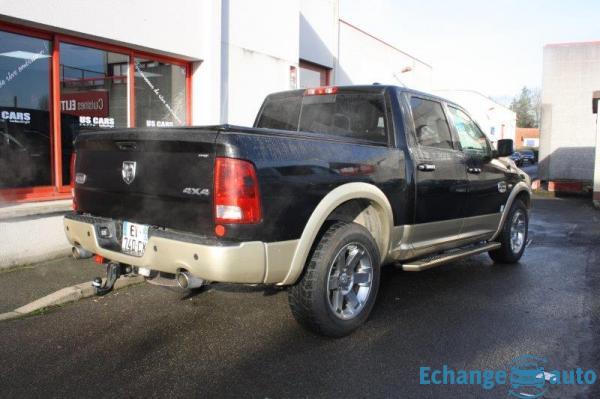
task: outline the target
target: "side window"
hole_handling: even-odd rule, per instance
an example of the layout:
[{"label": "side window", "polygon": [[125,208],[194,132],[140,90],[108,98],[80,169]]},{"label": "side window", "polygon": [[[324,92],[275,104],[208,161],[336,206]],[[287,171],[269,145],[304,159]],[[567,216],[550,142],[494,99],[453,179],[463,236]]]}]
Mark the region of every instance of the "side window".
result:
[{"label": "side window", "polygon": [[447,149],[453,149],[452,139],[447,121],[443,111],[442,106],[439,102],[424,99],[416,97],[411,97],[411,107],[415,128],[417,140],[419,144],[423,146]]},{"label": "side window", "polygon": [[466,153],[484,156],[490,154],[490,149],[488,143],[484,134],[472,120],[472,119],[459,109],[449,106],[450,113],[452,117],[454,125],[458,134],[461,149]]}]

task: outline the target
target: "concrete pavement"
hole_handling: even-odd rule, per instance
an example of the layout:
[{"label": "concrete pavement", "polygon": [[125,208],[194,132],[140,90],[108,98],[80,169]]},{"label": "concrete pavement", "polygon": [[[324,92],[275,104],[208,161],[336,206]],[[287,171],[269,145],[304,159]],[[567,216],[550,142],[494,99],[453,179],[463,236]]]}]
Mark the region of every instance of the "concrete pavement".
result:
[{"label": "concrete pavement", "polygon": [[[24,316],[41,311],[47,311],[51,308],[96,295],[91,283],[94,277],[103,277],[105,273],[105,268],[96,264],[89,259],[85,260],[75,260],[70,257],[11,270],[0,274],[0,291],[3,299],[0,303],[0,321],[7,320]],[[115,290],[144,282],[144,278],[140,276],[127,276],[118,279],[114,287]]]},{"label": "concrete pavement", "polygon": [[[109,395],[120,397],[395,397],[409,398],[442,397],[507,398],[507,387],[501,385],[487,392],[478,386],[425,386],[419,384],[419,366],[506,369],[513,358],[527,353],[546,357],[551,368],[593,367],[600,374],[600,216],[586,199],[535,199],[531,228],[532,242],[519,265],[494,265],[486,254],[419,273],[404,273],[392,267],[385,268],[378,302],[368,323],[351,336],[337,340],[325,339],[300,329],[288,311],[286,293],[254,287],[218,284],[191,295],[149,285],[127,288],[105,297],[83,300],[41,315],[0,323],[0,391],[4,397],[97,397]],[[594,387],[552,386],[545,398],[600,397],[598,382]]]},{"label": "concrete pavement", "polygon": [[61,258],[0,273],[0,313],[11,311],[26,304],[65,287],[84,282],[89,281],[98,276],[104,277],[104,269],[91,259],[81,260],[76,260],[70,257]]}]

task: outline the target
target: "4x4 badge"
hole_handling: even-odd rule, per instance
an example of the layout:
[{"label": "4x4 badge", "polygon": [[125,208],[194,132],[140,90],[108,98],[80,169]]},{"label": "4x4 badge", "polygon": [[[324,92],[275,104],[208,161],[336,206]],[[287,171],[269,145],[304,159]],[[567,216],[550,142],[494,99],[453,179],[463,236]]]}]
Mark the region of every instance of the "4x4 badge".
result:
[{"label": "4x4 badge", "polygon": [[124,161],[122,165],[122,177],[125,183],[130,184],[134,181],[136,172],[136,162],[134,161]]},{"label": "4x4 badge", "polygon": [[506,182],[499,182],[498,185],[498,191],[501,193],[505,193],[507,190],[507,186]]}]

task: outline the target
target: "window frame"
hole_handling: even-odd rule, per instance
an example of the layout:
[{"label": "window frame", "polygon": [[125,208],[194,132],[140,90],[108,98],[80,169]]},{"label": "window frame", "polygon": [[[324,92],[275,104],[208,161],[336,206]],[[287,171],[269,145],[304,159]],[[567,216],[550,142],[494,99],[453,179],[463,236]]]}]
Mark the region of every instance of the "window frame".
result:
[{"label": "window frame", "polygon": [[[457,144],[453,128],[448,117],[448,112],[445,101],[424,95],[408,93],[407,100],[408,112],[412,134],[414,142],[419,148],[432,149],[443,151],[460,151]],[[452,145],[452,148],[442,148],[433,146],[429,146],[421,144],[418,139],[416,129],[412,107],[412,99],[415,98],[432,102],[439,104],[445,117]]]},{"label": "window frame", "polygon": [[[319,137],[334,141],[350,142],[359,144],[383,147],[394,147],[396,142],[395,134],[396,128],[394,122],[393,111],[389,89],[379,93],[371,92],[367,94],[376,94],[382,96],[382,103],[384,107],[384,119],[386,126],[386,139],[381,141],[339,135],[317,132],[313,132],[300,129],[300,122],[302,115],[302,105],[300,105],[300,111],[298,115],[297,130],[275,129],[257,126],[261,120],[268,101],[271,95],[267,96],[263,102],[255,119],[253,126],[255,128],[265,129],[286,132],[295,132],[307,137]],[[338,92],[337,94],[365,94],[351,90]],[[302,93],[305,89],[299,89],[295,92],[299,93],[298,98],[301,103],[304,96]]]},{"label": "window frame", "polygon": [[0,21],[0,30],[25,36],[48,40],[52,45],[52,58],[50,68],[49,84],[50,88],[49,115],[50,152],[51,164],[51,185],[0,189],[0,199],[14,203],[34,201],[72,198],[72,183],[62,181],[62,149],[61,126],[60,91],[60,47],[61,43],[77,45],[121,54],[129,56],[127,81],[129,85],[128,118],[128,127],[136,127],[135,114],[135,72],[134,61],[136,57],[149,59],[177,65],[185,69],[186,111],[185,125],[189,126],[192,122],[192,63],[178,58],[137,50],[127,47],[50,31]]},{"label": "window frame", "polygon": [[[455,104],[447,103],[446,106],[448,108],[448,112],[447,112],[450,117],[451,122],[451,129],[453,130],[457,143],[459,152],[460,151],[464,154],[471,157],[477,156],[481,156],[483,158],[487,157],[491,157],[493,153],[493,147],[489,139],[476,121],[469,114],[466,110]],[[462,144],[460,142],[460,136],[455,123],[454,117],[450,111],[450,107],[463,113],[473,124],[476,128],[479,133],[483,136],[486,142],[487,148],[487,154],[483,154],[481,155],[466,151],[462,148]]]}]

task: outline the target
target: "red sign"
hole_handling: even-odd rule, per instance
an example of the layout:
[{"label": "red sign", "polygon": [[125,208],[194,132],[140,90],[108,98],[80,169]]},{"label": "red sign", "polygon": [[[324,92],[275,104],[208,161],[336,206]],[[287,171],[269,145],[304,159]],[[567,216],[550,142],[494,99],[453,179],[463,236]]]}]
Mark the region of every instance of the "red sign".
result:
[{"label": "red sign", "polygon": [[61,94],[61,98],[60,102],[61,108],[61,112],[68,114],[79,116],[92,116],[105,117],[109,115],[109,107],[108,92],[103,90],[101,91],[93,91],[83,92],[65,93]]}]

